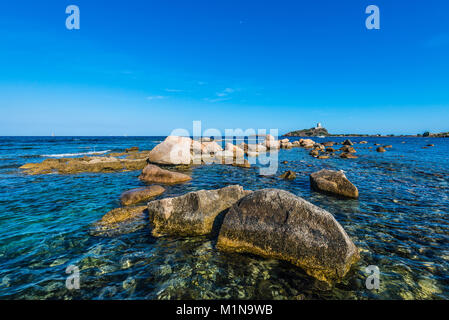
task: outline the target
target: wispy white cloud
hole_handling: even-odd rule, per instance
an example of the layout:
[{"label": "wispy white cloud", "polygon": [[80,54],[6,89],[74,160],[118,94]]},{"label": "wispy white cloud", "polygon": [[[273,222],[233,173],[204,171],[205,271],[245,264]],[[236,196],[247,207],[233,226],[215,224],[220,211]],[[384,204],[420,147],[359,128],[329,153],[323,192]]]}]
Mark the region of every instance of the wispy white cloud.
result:
[{"label": "wispy white cloud", "polygon": [[166,88],[165,91],[171,93],[178,93],[186,91],[184,90],[178,89],[174,89]]},{"label": "wispy white cloud", "polygon": [[146,99],[149,100],[159,100],[167,98],[165,96],[157,95],[155,96],[147,96]]},{"label": "wispy white cloud", "polygon": [[228,87],[221,91],[217,92],[216,93],[214,98],[206,98],[203,100],[210,102],[217,102],[226,101],[232,99],[231,94],[235,92],[236,90]]},{"label": "wispy white cloud", "polygon": [[206,98],[204,99],[205,101],[213,103],[218,102],[226,101],[231,100],[231,97],[222,97],[220,98]]}]

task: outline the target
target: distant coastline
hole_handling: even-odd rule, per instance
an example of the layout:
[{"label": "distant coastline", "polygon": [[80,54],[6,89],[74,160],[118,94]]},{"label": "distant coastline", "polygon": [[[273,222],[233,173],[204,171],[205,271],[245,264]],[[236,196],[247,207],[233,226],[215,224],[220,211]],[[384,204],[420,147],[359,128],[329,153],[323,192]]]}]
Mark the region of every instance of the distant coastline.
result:
[{"label": "distant coastline", "polygon": [[333,134],[329,133],[327,129],[320,126],[316,126],[318,127],[308,129],[304,129],[292,131],[285,134],[282,136],[289,137],[316,137],[320,136],[329,137],[423,137],[430,138],[434,137],[439,138],[449,138],[449,132],[434,133],[426,132],[422,134],[408,135],[402,134],[398,135],[392,134],[385,135],[379,134],[357,134],[353,133],[339,134]]}]

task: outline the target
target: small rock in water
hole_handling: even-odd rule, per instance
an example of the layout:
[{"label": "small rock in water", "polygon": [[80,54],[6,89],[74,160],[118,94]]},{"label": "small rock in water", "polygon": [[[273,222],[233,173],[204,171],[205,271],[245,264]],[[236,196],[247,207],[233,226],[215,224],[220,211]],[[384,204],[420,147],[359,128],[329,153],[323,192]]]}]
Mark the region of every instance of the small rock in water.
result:
[{"label": "small rock in water", "polygon": [[191,177],[182,173],[176,172],[171,171],[163,169],[155,165],[149,164],[142,170],[142,174],[138,178],[144,181],[149,182],[168,184],[175,184],[190,181]]},{"label": "small rock in water", "polygon": [[378,152],[386,152],[386,149],[382,147],[379,147],[375,150]]},{"label": "small rock in water", "polygon": [[126,206],[141,202],[157,196],[162,194],[165,190],[164,188],[158,185],[153,185],[148,187],[138,188],[127,191],[123,193],[122,194],[120,198],[122,205]]},{"label": "small rock in water", "polygon": [[292,171],[288,171],[284,173],[280,176],[280,178],[288,180],[292,180],[296,178],[296,173]]},{"label": "small rock in water", "polygon": [[310,181],[312,189],[323,192],[330,193],[346,197],[353,198],[358,198],[359,194],[358,189],[348,180],[343,172],[339,171],[335,171],[323,169],[310,175]]}]

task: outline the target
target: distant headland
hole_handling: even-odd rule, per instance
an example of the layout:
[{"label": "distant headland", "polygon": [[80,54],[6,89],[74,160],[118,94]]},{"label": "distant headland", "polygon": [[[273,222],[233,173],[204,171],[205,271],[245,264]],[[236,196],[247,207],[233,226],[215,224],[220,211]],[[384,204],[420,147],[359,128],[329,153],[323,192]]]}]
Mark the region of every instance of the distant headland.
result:
[{"label": "distant headland", "polygon": [[402,137],[442,137],[446,138],[449,137],[449,132],[434,133],[426,132],[422,134],[410,135],[398,135],[390,134],[386,135],[378,134],[356,134],[352,133],[342,134],[330,134],[326,128],[322,127],[321,123],[318,123],[317,126],[309,129],[305,129],[292,131],[285,134],[282,136],[293,137],[312,137],[316,136],[335,137],[343,136],[356,137],[395,137],[393,136]]}]

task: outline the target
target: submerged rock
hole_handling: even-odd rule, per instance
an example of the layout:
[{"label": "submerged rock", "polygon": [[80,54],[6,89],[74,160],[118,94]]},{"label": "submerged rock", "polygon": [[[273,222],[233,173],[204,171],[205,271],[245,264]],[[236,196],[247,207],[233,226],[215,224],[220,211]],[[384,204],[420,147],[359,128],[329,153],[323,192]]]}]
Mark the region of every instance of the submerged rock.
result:
[{"label": "submerged rock", "polygon": [[153,183],[174,184],[190,181],[191,177],[185,174],[171,171],[163,169],[155,165],[147,164],[138,178],[144,181]]},{"label": "submerged rock", "polygon": [[217,216],[222,212],[230,207],[241,198],[252,191],[244,191],[242,186],[234,185],[215,190],[202,190],[188,193],[179,197],[167,198],[152,201],[148,203],[148,209],[150,220],[153,226],[152,234],[155,236],[161,236],[166,234],[173,235],[191,236],[208,234],[212,231],[214,222]]},{"label": "submerged rock", "polygon": [[158,185],[153,185],[153,186],[138,188],[129,190],[123,193],[122,194],[120,198],[121,202],[122,205],[126,206],[141,202],[162,194],[165,190],[164,188]]},{"label": "submerged rock", "polygon": [[383,147],[379,147],[375,150],[378,152],[386,152],[386,149]]},{"label": "submerged rock", "polygon": [[145,206],[137,206],[135,207],[130,207],[120,208],[114,209],[105,214],[100,220],[93,224],[93,230],[90,232],[94,235],[99,236],[108,236],[132,232],[137,230],[141,228],[145,225],[145,212],[148,208]]},{"label": "submerged rock", "polygon": [[217,245],[218,249],[231,252],[247,252],[270,258],[274,258],[288,261],[295,265],[300,267],[308,274],[322,281],[330,283],[340,280],[348,272],[352,264],[358,260],[359,256],[358,250],[341,226],[330,213],[284,190],[272,189],[264,189],[252,193],[233,205],[226,215],[220,230]]},{"label": "submerged rock", "polygon": [[319,191],[338,195],[351,198],[358,198],[359,194],[358,189],[348,180],[343,172],[339,171],[335,171],[323,169],[321,171],[315,172],[310,175],[310,181],[312,189]]}]

